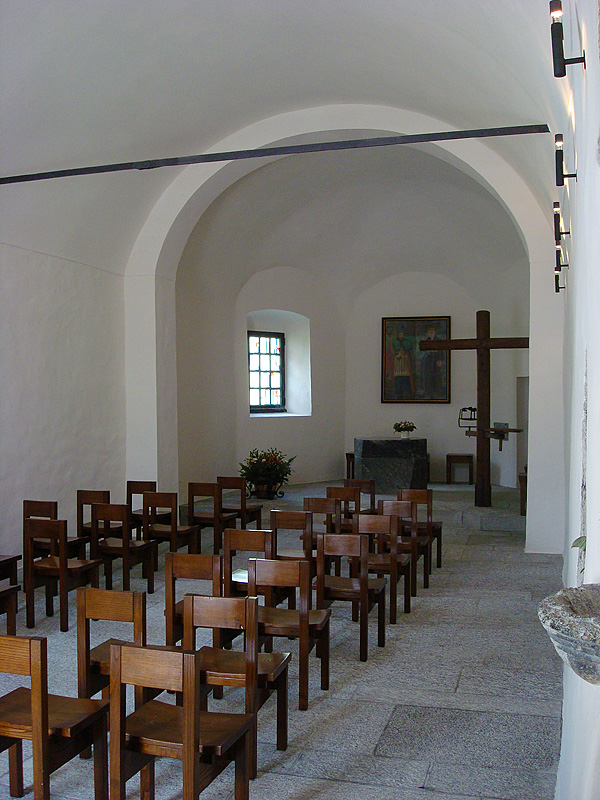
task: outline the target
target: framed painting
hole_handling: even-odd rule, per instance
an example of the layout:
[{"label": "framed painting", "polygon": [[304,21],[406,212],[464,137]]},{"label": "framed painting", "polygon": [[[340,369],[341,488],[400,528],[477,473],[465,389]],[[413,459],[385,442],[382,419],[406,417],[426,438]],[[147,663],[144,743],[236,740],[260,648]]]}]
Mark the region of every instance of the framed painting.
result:
[{"label": "framed painting", "polygon": [[450,403],[450,351],[420,351],[419,343],[424,339],[439,340],[450,339],[450,316],[442,317],[391,317],[382,319],[382,334],[381,403]]}]

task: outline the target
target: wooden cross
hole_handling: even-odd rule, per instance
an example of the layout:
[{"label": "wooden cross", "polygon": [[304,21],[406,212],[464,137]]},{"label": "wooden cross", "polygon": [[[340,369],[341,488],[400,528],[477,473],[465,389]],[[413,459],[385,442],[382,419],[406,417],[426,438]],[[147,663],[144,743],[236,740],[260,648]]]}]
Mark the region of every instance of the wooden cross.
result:
[{"label": "wooden cross", "polygon": [[473,349],[477,351],[477,445],[475,499],[475,506],[491,507],[490,442],[491,431],[490,424],[490,349],[521,348],[529,348],[529,337],[490,338],[490,311],[478,310],[476,318],[476,339],[432,340],[421,340],[420,345],[421,350],[469,350]]}]

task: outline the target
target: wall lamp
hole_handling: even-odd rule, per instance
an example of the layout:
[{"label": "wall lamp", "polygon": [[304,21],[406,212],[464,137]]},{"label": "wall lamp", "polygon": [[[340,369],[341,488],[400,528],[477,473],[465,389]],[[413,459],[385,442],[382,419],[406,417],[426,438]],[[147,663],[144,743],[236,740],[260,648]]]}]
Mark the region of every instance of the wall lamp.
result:
[{"label": "wall lamp", "polygon": [[570,231],[561,229],[561,222],[560,203],[556,201],[553,205],[554,219],[554,225],[555,243],[558,250],[561,246],[561,237],[566,235],[570,235]]},{"label": "wall lamp", "polygon": [[566,289],[566,284],[560,285],[559,273],[555,272],[554,279],[555,289],[555,293],[558,293],[562,290]]},{"label": "wall lamp", "polygon": [[555,134],[555,177],[556,187],[564,186],[565,179],[572,178],[577,178],[577,172],[568,174],[564,172],[563,138],[562,134]]},{"label": "wall lamp", "polygon": [[554,76],[558,78],[566,76],[566,66],[571,64],[582,63],[586,68],[585,55],[585,50],[581,57],[571,58],[565,58],[564,51],[564,43],[563,26],[561,21],[563,12],[561,0],[550,0],[549,7],[552,20],[551,29],[551,35]]},{"label": "wall lamp", "polygon": [[556,250],[555,265],[555,273],[560,273],[563,268],[568,268],[569,264],[562,262],[562,251],[559,249]]}]

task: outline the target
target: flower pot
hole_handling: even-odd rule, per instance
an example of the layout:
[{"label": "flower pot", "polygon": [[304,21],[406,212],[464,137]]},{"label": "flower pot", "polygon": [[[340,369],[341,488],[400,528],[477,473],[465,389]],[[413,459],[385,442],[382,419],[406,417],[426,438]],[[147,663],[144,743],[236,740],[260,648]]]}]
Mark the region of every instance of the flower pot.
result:
[{"label": "flower pot", "polygon": [[258,483],[254,485],[252,493],[257,499],[273,499],[277,496],[283,496],[283,492],[277,492],[282,484],[262,483]]},{"label": "flower pot", "polygon": [[405,439],[409,439],[410,437],[410,432],[408,431],[400,431],[400,438]]}]

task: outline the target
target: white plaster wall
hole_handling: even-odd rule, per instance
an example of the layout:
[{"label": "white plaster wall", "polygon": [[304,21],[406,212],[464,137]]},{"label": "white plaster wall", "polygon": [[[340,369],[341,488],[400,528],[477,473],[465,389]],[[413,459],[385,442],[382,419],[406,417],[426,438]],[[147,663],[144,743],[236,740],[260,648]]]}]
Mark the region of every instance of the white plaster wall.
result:
[{"label": "white plaster wall", "polygon": [[[569,498],[568,521],[565,540],[565,580],[568,586],[577,584],[577,552],[569,546],[580,533],[587,533],[587,550],[583,580],[587,583],[600,583],[600,424],[597,411],[600,405],[600,359],[597,354],[600,337],[600,282],[598,278],[598,256],[600,250],[600,158],[598,147],[600,131],[600,63],[598,41],[600,17],[597,3],[592,0],[564,3],[566,50],[568,54],[586,51],[587,69],[568,66],[566,108],[570,113],[570,125],[564,130],[566,167],[576,163],[577,183],[571,180],[559,194],[562,207],[571,209],[571,219],[565,220],[572,233],[568,240],[570,269],[567,277],[568,289],[560,295],[566,306],[568,328],[565,348],[570,362],[565,373],[565,392],[569,399],[570,417],[567,428],[570,435],[569,462]],[[562,744],[556,791],[556,800],[597,800],[600,783],[600,687],[589,685],[565,666]],[[587,428],[583,423],[587,401]]]},{"label": "white plaster wall", "polygon": [[59,515],[75,525],[76,490],[81,488],[109,489],[116,502],[125,500],[125,420],[123,338],[124,334],[123,277],[82,264],[15,247],[0,244],[0,336],[3,343],[0,358],[2,381],[0,427],[2,454],[0,461],[0,552],[22,552],[22,499],[59,500]]}]

